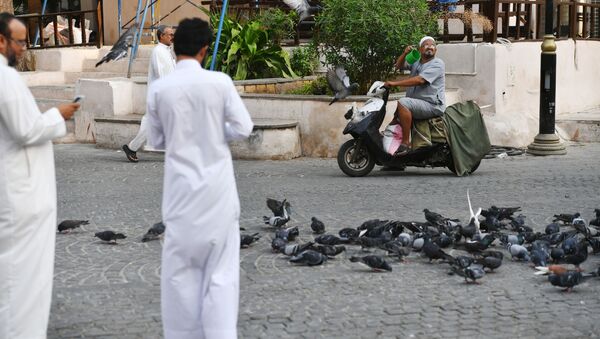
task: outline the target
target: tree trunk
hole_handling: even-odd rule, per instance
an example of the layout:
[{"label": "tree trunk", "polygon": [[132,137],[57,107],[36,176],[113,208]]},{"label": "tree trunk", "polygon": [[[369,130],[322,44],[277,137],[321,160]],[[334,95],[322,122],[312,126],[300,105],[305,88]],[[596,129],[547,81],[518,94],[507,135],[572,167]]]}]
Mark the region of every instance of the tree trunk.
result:
[{"label": "tree trunk", "polygon": [[3,12],[5,12],[14,13],[13,0],[0,0],[0,13]]}]

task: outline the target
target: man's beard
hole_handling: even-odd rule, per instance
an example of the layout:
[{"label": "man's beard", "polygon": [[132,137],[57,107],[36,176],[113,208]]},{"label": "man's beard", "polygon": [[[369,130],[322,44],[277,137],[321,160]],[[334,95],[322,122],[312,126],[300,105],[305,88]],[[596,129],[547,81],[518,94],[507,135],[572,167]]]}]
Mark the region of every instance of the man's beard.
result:
[{"label": "man's beard", "polygon": [[8,48],[6,58],[7,58],[8,64],[11,67],[16,67],[18,63],[17,60],[16,53],[10,48]]}]

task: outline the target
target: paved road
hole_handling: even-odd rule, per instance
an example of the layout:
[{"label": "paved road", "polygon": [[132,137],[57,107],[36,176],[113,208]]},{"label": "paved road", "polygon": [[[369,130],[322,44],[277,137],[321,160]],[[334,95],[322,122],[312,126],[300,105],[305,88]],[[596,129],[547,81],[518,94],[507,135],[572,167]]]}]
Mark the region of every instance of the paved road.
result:
[{"label": "paved road", "polygon": [[[469,188],[474,206],[488,207],[492,205],[521,205],[529,225],[542,230],[555,212],[580,212],[589,220],[594,209],[600,207],[600,144],[581,145],[571,144],[565,157],[544,157],[520,156],[484,161],[474,176],[456,178],[446,169],[409,169],[405,172],[374,172],[364,179],[343,176],[334,159],[299,159],[288,161],[236,161],[235,166],[242,207],[241,224],[249,232],[260,232],[264,236],[255,246],[241,251],[241,290],[239,332],[241,338],[323,337],[327,338],[452,337],[594,337],[600,333],[600,281],[587,281],[568,295],[553,287],[543,278],[534,276],[527,265],[507,261],[498,271],[483,278],[481,285],[466,285],[459,277],[447,275],[447,264],[431,264],[413,253],[406,264],[394,262],[392,273],[372,273],[348,261],[344,255],[318,267],[294,267],[283,256],[270,253],[271,231],[261,225],[261,217],[266,214],[265,197],[288,198],[294,207],[291,224],[300,226],[302,240],[311,240],[309,218],[316,215],[325,222],[328,230],[335,233],[343,227],[356,227],[370,218],[390,218],[404,220],[424,220],[422,209],[428,208],[446,215],[464,219],[469,217],[465,191]],[[96,148],[90,145],[56,145],[59,219],[89,219],[91,223],[77,232],[57,236],[54,295],[49,328],[49,338],[93,337],[98,338],[161,338],[159,284],[161,242],[140,243],[141,236],[151,224],[159,220],[163,157],[159,154],[141,154],[139,164],[128,163],[121,152]],[[120,230],[129,236],[118,245],[105,245],[93,238],[93,233],[105,229]],[[599,257],[592,257],[582,266],[592,269],[600,262]],[[351,247],[347,257],[359,250]]]}]

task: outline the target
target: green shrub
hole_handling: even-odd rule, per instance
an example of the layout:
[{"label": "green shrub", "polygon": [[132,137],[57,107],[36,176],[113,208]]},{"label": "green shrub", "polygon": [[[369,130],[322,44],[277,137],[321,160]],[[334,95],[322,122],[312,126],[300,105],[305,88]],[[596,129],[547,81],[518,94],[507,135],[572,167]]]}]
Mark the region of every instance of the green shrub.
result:
[{"label": "green shrub", "polygon": [[385,79],[394,73],[394,62],[407,45],[416,45],[423,36],[435,34],[437,30],[437,21],[435,15],[429,11],[426,0],[322,0],[323,11],[316,17],[317,23],[315,39],[328,64],[344,66],[353,82],[358,82],[360,86],[360,92],[365,92],[373,81]]},{"label": "green shrub", "polygon": [[288,91],[287,94],[306,95],[334,95],[329,88],[327,81],[325,77],[319,77],[314,80],[307,83],[295,89]]},{"label": "green shrub", "polygon": [[270,37],[278,44],[283,40],[293,38],[295,31],[296,23],[298,20],[298,14],[294,11],[284,11],[278,8],[269,8],[259,14],[256,19],[262,24],[269,34]]},{"label": "green shrub", "polygon": [[[291,67],[288,53],[270,39],[268,31],[256,20],[241,23],[229,17],[225,17],[223,23],[217,56],[215,63],[215,69],[228,74],[235,80],[277,77],[297,77]],[[219,14],[206,12],[209,16],[216,37],[219,21]],[[210,47],[205,64],[210,65],[217,38]]]},{"label": "green shrub", "polygon": [[310,45],[308,46],[304,46],[297,48],[293,51],[291,56],[290,61],[292,68],[297,75],[301,77],[312,75],[314,71],[318,66],[318,56],[317,51],[314,45]]}]

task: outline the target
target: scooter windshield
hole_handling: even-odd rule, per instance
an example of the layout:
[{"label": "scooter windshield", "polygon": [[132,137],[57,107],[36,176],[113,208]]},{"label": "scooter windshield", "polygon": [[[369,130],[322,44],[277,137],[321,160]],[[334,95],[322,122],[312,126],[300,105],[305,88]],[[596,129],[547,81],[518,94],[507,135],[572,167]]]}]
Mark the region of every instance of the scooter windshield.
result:
[{"label": "scooter windshield", "polygon": [[380,98],[371,98],[353,115],[352,122],[356,123],[362,120],[366,117],[372,113],[380,110],[384,104],[384,100]]}]

